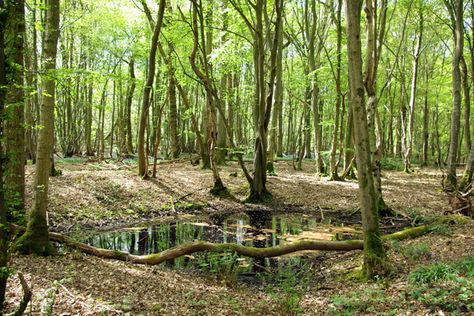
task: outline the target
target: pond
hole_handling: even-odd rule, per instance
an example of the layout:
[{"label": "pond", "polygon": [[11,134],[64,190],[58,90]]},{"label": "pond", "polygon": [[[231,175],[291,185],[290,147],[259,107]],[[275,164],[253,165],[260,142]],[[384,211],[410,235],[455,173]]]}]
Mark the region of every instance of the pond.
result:
[{"label": "pond", "polygon": [[[143,255],[160,252],[185,243],[199,240],[218,243],[233,243],[260,248],[273,247],[284,243],[288,243],[303,239],[320,239],[327,240],[360,238],[360,230],[349,226],[329,220],[322,220],[320,216],[301,214],[275,214],[268,211],[259,210],[243,212],[236,215],[216,215],[205,218],[191,216],[175,221],[166,223],[152,224],[147,227],[128,228],[116,231],[100,233],[84,238],[83,242],[96,247],[123,251],[138,255]],[[279,258],[249,258],[227,253],[198,253],[188,256],[184,256],[167,263],[167,265],[176,268],[208,270],[213,272],[230,271],[242,274],[249,274],[278,267],[289,263],[297,264],[315,252],[301,252]]]}]

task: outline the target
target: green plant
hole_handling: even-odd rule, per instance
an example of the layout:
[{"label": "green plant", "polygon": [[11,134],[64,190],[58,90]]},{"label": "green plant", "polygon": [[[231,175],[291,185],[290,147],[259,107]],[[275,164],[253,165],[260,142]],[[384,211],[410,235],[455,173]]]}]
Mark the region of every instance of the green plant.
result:
[{"label": "green plant", "polygon": [[384,157],[381,161],[382,170],[391,170],[402,171],[404,167],[404,163],[402,159],[397,158]]},{"label": "green plant", "polygon": [[286,315],[300,315],[303,311],[300,303],[304,293],[306,290],[311,279],[312,273],[310,264],[306,263],[302,263],[298,260],[289,260],[289,261],[280,265],[276,271],[270,274],[259,274],[258,276],[266,286],[266,290],[270,296],[274,297],[279,302],[279,311]]},{"label": "green plant", "polygon": [[449,263],[438,263],[427,266],[422,266],[416,269],[410,274],[409,279],[411,287],[411,296],[432,310],[441,309],[456,314],[474,311],[474,255],[461,261]]},{"label": "green plant", "polygon": [[409,245],[404,248],[402,248],[402,253],[404,257],[410,260],[414,261],[425,258],[427,259],[431,258],[432,253],[431,252],[430,247],[425,243],[422,243],[418,244],[413,244]]},{"label": "green plant", "polygon": [[384,306],[392,299],[386,295],[385,291],[376,284],[372,287],[367,288],[363,291],[357,291],[348,296],[342,296],[336,295],[331,298],[331,306],[328,310],[328,315],[352,315],[356,313],[372,313],[378,311],[377,306]]}]

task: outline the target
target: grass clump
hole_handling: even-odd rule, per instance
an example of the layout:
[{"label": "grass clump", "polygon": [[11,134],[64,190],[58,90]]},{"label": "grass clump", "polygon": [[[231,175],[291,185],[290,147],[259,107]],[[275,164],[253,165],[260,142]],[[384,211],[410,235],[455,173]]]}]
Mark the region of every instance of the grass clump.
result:
[{"label": "grass clump", "polygon": [[387,303],[391,303],[394,298],[387,296],[383,288],[380,288],[378,284],[376,284],[372,287],[368,287],[362,291],[357,291],[348,296],[344,296],[336,295],[331,298],[331,306],[327,312],[330,315],[352,315],[361,313],[363,314],[370,313],[374,313],[383,308]]},{"label": "grass clump", "polygon": [[277,270],[269,274],[260,274],[259,277],[265,286],[266,291],[278,304],[278,310],[284,315],[301,315],[304,311],[300,303],[304,294],[307,290],[309,283],[313,277],[311,265],[307,263],[302,263],[298,260],[291,260],[279,266]]}]

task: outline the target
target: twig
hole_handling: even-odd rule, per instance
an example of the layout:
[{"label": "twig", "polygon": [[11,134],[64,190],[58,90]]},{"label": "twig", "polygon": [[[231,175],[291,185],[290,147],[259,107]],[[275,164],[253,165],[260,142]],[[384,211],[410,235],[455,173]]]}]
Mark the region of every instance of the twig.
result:
[{"label": "twig", "polygon": [[15,316],[19,316],[23,315],[30,301],[32,296],[32,292],[30,287],[28,285],[22,273],[18,273],[18,275],[24,294],[22,299],[18,308],[13,315]]}]

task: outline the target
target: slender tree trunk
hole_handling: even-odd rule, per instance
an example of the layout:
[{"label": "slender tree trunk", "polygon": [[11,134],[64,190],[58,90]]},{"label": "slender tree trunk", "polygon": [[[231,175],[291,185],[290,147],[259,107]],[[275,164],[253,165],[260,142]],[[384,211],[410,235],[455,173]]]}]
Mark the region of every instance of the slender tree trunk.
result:
[{"label": "slender tree trunk", "polygon": [[330,159],[330,180],[340,180],[338,173],[336,161],[336,153],[339,146],[338,142],[340,110],[342,98],[341,81],[341,59],[342,37],[342,21],[341,17],[342,9],[342,0],[338,0],[338,6],[336,19],[337,31],[336,71],[335,81],[336,85],[335,119],[332,142],[331,154]]},{"label": "slender tree trunk", "polygon": [[471,135],[470,114],[471,102],[470,93],[469,78],[467,65],[464,57],[461,57],[461,61],[460,66],[461,64],[462,78],[462,84],[464,99],[464,124],[463,124],[465,144],[466,155],[468,155],[471,147]]},{"label": "slender tree trunk", "polygon": [[367,94],[367,103],[368,123],[372,158],[375,189],[377,196],[379,212],[384,215],[392,213],[391,209],[387,206],[383,198],[382,192],[381,169],[382,147],[381,141],[382,137],[381,132],[381,126],[377,108],[378,101],[376,92],[377,72],[379,62],[382,49],[383,40],[385,33],[385,23],[387,7],[387,0],[381,0],[381,8],[377,8],[377,0],[366,0],[366,6],[365,10],[366,16],[366,33],[367,41],[366,48],[365,77],[364,84]]},{"label": "slender tree trunk", "polygon": [[[178,125],[177,101],[176,90],[176,81],[174,73],[175,71],[171,63],[168,66],[168,80],[169,86],[168,84],[169,104],[169,120],[170,130],[171,152],[174,159],[178,158],[180,153],[180,147],[178,137],[178,129],[177,131]],[[172,47],[170,47],[170,55],[172,50]]]},{"label": "slender tree trunk", "polygon": [[413,146],[414,126],[414,121],[416,99],[417,87],[418,73],[420,53],[423,33],[423,8],[420,8],[419,21],[419,26],[417,40],[414,55],[411,86],[409,106],[409,121],[407,134],[407,138],[406,150],[404,154],[404,170],[406,173],[410,173],[414,171],[412,168],[410,160]]},{"label": "slender tree trunk", "polygon": [[[283,100],[283,83],[282,79],[283,69],[283,22],[281,18],[280,23],[278,30],[278,34],[276,34],[278,42],[277,53],[275,85],[275,96],[272,115],[271,120],[270,137],[269,144],[269,158],[267,164],[267,170],[270,175],[276,175],[274,164],[274,159],[277,152],[278,146],[277,142],[278,128],[278,120],[281,113]],[[281,10],[284,10],[283,6]]]},{"label": "slender tree trunk", "polygon": [[130,156],[134,152],[133,147],[132,122],[132,106],[134,94],[136,86],[135,74],[134,65],[134,61],[133,56],[129,63],[129,77],[130,75],[129,83],[129,87],[127,95],[126,106],[126,128],[127,132],[126,136],[127,140],[127,152]]},{"label": "slender tree trunk", "polygon": [[463,0],[456,0],[453,6],[445,0],[445,3],[449,12],[450,12],[452,24],[454,31],[453,33],[455,46],[454,47],[454,53],[452,63],[452,79],[453,101],[453,107],[451,119],[451,126],[449,152],[447,163],[448,163],[448,168],[446,186],[447,190],[456,190],[457,188],[456,168],[457,160],[457,155],[459,143],[461,99],[461,77],[460,64],[463,52],[464,33],[463,32]]},{"label": "slender tree trunk", "polygon": [[372,172],[370,136],[368,128],[367,115],[365,107],[365,95],[364,84],[362,78],[362,72],[361,39],[360,27],[362,0],[345,0],[345,6],[347,30],[348,64],[349,78],[350,104],[353,110],[354,119],[355,143],[358,172],[359,189],[364,237],[364,272],[366,276],[370,278],[385,273],[385,263],[386,259],[380,236],[378,217],[378,205]]},{"label": "slender tree trunk", "polygon": [[140,177],[147,178],[148,176],[148,158],[145,151],[145,134],[150,103],[150,96],[155,74],[156,64],[156,54],[159,36],[163,20],[165,5],[165,0],[160,0],[160,2],[157,20],[153,32],[148,60],[148,72],[143,94],[142,107],[139,124],[138,143],[138,166],[139,170],[138,173]]},{"label": "slender tree trunk", "polygon": [[423,138],[423,153],[422,166],[427,166],[428,164],[429,141],[429,131],[430,113],[428,99],[429,84],[428,71],[426,71],[426,86],[424,98],[423,115],[423,132],[422,130]]},{"label": "slender tree trunk", "polygon": [[[18,241],[18,248],[24,253],[50,254],[54,249],[49,240],[48,224],[47,219],[49,174],[51,165],[51,156],[53,151],[54,135],[54,115],[55,93],[56,86],[55,81],[52,77],[46,76],[42,81],[42,101],[40,113],[40,124],[43,128],[39,130],[38,141],[36,171],[34,190],[34,203],[30,215],[26,232]],[[56,67],[57,46],[59,35],[59,0],[48,0],[47,3],[44,50],[43,52],[44,64],[44,72],[47,73],[54,71]]]}]

